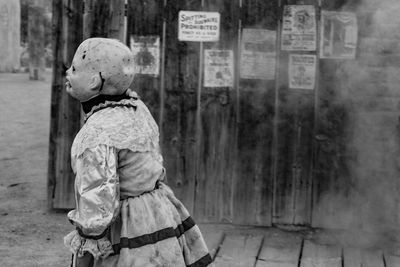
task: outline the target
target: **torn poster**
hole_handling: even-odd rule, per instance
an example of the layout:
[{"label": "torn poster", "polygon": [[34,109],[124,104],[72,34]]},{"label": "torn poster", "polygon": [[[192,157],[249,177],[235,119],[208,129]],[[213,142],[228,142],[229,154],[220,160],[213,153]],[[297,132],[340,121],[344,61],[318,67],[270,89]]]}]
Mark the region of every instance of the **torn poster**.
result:
[{"label": "torn poster", "polygon": [[160,69],[160,40],[159,36],[140,36],[132,35],[130,45],[134,58],[135,74],[144,74],[158,76]]},{"label": "torn poster", "polygon": [[316,64],[316,59],[317,61],[316,55],[296,54],[290,54],[289,57],[289,87],[293,89],[314,89],[315,84]]},{"label": "torn poster", "polygon": [[204,87],[233,87],[234,81],[234,67],[233,50],[212,50],[204,49]]},{"label": "torn poster", "polygon": [[188,11],[187,11],[180,11],[178,21],[178,39],[181,41],[208,42],[214,42],[219,40],[220,30],[220,14],[217,12]]},{"label": "torn poster", "polygon": [[282,36],[281,46],[282,50],[291,51],[316,51],[316,21],[315,10],[314,6],[310,5],[285,5],[283,13]]},{"label": "torn poster", "polygon": [[246,79],[259,79],[270,80],[275,78],[276,54],[276,31],[272,31],[263,29],[258,29],[244,28],[242,32],[241,52],[240,67],[240,77]]},{"label": "torn poster", "polygon": [[347,12],[321,11],[321,25],[320,58],[347,59],[355,59],[356,54],[358,31],[357,19],[355,13]]}]

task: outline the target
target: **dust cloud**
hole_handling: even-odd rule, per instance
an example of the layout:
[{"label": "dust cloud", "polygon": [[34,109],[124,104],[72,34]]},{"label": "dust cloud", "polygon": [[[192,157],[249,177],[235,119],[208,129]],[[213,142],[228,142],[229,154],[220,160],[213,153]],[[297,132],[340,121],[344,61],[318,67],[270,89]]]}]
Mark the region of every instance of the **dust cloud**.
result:
[{"label": "dust cloud", "polygon": [[[382,237],[392,236],[400,241],[400,209],[399,205],[400,181],[400,70],[400,1],[394,0],[377,1],[373,0],[365,0],[341,6],[340,10],[356,12],[358,20],[358,44],[356,60],[343,60],[335,62],[337,67],[334,74],[337,79],[335,83],[336,101],[341,102],[345,108],[348,115],[342,134],[345,148],[337,153],[343,168],[348,169],[348,176],[339,178],[348,188],[347,193],[334,193],[334,190],[327,191],[321,198],[315,209],[324,209],[328,215],[320,220],[324,224],[335,225],[339,228],[349,228],[378,234]],[[378,239],[374,242],[379,242],[383,240]]]}]

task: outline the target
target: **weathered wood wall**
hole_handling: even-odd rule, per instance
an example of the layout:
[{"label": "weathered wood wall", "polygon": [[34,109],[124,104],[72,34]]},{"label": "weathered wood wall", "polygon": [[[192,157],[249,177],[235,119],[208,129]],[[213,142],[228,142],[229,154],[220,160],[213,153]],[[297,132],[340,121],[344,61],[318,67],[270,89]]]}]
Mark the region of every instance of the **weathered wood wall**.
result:
[{"label": "weathered wood wall", "polygon": [[55,208],[70,208],[74,206],[74,179],[71,168],[70,153],[70,149],[74,138],[80,127],[80,103],[68,95],[65,90],[65,71],[70,64],[74,55],[76,49],[82,40],[82,2],[77,0],[58,0],[53,2],[53,17],[52,21],[54,33],[53,50],[54,55],[51,106],[51,115],[49,149],[48,182],[48,190],[49,206]]},{"label": "weathered wood wall", "polygon": [[[270,225],[272,220],[272,194],[271,163],[272,127],[275,85],[273,81],[268,82],[256,81],[237,81],[234,87],[210,88],[202,86],[202,49],[227,49],[235,51],[235,62],[239,57],[238,51],[239,35],[241,27],[265,27],[272,30],[276,30],[277,1],[244,1],[240,7],[240,1],[166,1],[162,4],[157,1],[131,1],[129,13],[129,33],[137,35],[160,35],[165,46],[165,63],[161,67],[165,72],[165,77],[136,76],[133,87],[151,107],[154,115],[158,117],[162,134],[162,147],[166,165],[168,182],[173,188],[175,192],[199,221],[218,222],[231,222],[239,224],[247,224]],[[221,37],[219,43],[198,43],[178,41],[177,24],[179,10],[192,10],[215,11],[221,13]],[[237,63],[234,75],[238,75]]]},{"label": "weathered wood wall", "polygon": [[[397,227],[399,218],[389,214],[397,214],[399,185],[397,179],[399,172],[398,164],[399,140],[397,116],[399,96],[395,86],[400,75],[394,66],[397,62],[395,45],[400,35],[393,35],[372,26],[374,6],[360,6],[361,2],[331,1],[259,0],[147,1],[129,0],[127,45],[132,35],[141,36],[158,35],[161,39],[160,76],[137,75],[132,86],[149,106],[160,127],[162,151],[164,156],[168,183],[199,222],[228,222],[252,225],[290,224],[334,228],[370,228],[383,221],[385,226]],[[350,11],[355,12],[359,20],[359,45],[356,60],[318,60],[316,88],[312,90],[288,89],[288,52],[280,51],[278,37],[276,80],[259,80],[239,79],[240,41],[242,28],[256,28],[280,31],[283,6],[289,4],[314,4],[319,15],[320,9]],[[201,43],[178,41],[178,14],[179,10],[216,11],[221,14],[221,38],[219,42]],[[212,49],[233,49],[235,61],[235,81],[233,87],[208,88],[203,86],[203,50]],[[73,206],[72,176],[68,169],[55,169],[54,162],[68,162],[66,156],[50,159],[50,180],[66,179],[57,184],[51,199],[55,208],[69,208]],[[84,18],[84,36],[111,36],[101,15],[105,2],[97,1],[97,7],[87,9]],[[53,151],[66,151],[73,134],[56,125],[70,125],[75,118],[62,116],[59,112],[52,122]],[[54,98],[52,115],[66,105],[76,105]],[[384,39],[382,51],[377,51],[372,44],[380,44],[382,35]],[[66,124],[56,121],[57,116],[61,116]],[[58,130],[58,138],[67,135],[66,139],[54,139]],[[53,90],[57,92],[57,83],[53,83]],[[318,55],[318,51],[305,53]],[[384,193],[389,197],[380,198]]]},{"label": "weathered wood wall", "polygon": [[49,152],[48,177],[48,189],[49,207],[53,208],[66,209],[73,208],[75,204],[74,195],[74,176],[71,169],[70,150],[73,140],[81,125],[81,114],[80,103],[68,95],[65,90],[65,72],[67,68],[71,63],[75,52],[80,43],[86,38],[98,36],[124,39],[125,35],[124,19],[125,15],[124,0],[115,1],[89,0],[84,2],[72,0],[58,0],[53,2],[53,33],[54,39],[53,43],[54,55],[51,109],[51,118]]}]

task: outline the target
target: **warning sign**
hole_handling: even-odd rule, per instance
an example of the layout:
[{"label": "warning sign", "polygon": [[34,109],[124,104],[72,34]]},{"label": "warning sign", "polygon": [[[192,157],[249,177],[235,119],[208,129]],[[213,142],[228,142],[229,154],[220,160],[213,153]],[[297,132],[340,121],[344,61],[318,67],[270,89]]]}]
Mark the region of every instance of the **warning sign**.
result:
[{"label": "warning sign", "polygon": [[211,12],[189,11],[179,11],[178,28],[178,39],[181,41],[208,42],[214,42],[219,40],[220,30],[220,14],[217,12]]}]

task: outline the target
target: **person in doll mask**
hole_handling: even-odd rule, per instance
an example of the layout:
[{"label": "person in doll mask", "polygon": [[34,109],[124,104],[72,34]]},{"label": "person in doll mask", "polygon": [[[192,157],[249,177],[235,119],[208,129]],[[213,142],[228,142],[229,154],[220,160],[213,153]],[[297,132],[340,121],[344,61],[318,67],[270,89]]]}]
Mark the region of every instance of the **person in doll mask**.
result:
[{"label": "person in doll mask", "polygon": [[73,253],[73,266],[128,266],[132,267],[141,266],[210,266],[212,261],[200,230],[183,205],[174,195],[172,191],[163,181],[166,174],[159,148],[159,134],[158,127],[145,104],[132,93],[128,89],[134,78],[134,60],[130,49],[119,41],[105,38],[91,38],[84,41],[77,49],[70,68],[66,72],[66,89],[69,94],[81,102],[85,117],[85,123],[75,138],[71,150],[71,166],[76,176],[75,181],[76,208],[68,213],[68,218],[76,228],[64,238],[64,243]]}]

